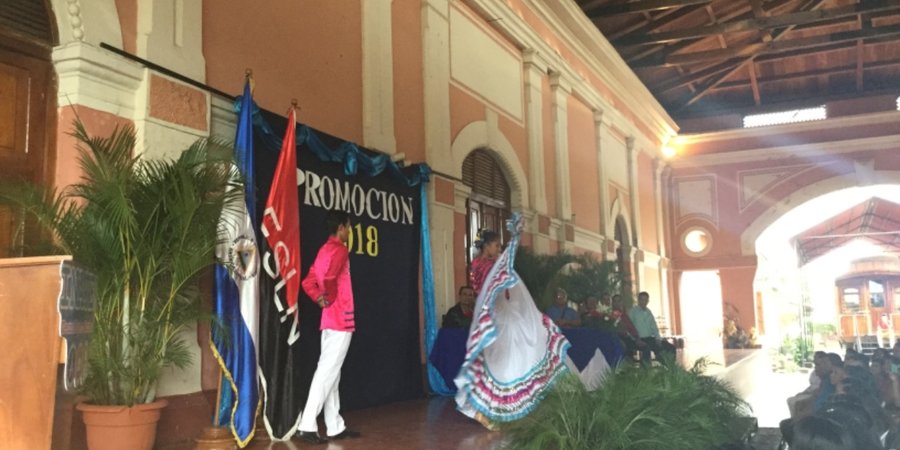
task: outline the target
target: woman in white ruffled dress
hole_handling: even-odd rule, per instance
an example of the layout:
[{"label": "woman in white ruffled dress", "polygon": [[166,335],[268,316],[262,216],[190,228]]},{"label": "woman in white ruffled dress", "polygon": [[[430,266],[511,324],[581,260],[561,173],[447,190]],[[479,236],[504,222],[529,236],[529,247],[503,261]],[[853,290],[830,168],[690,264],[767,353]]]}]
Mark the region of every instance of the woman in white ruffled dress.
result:
[{"label": "woman in white ruffled dress", "polygon": [[513,267],[522,227],[522,217],[515,213],[508,226],[513,235],[506,250],[500,253],[499,236],[494,232],[482,231],[476,245],[482,251],[472,263],[471,281],[477,295],[473,320],[468,337],[465,361],[455,380],[458,390],[456,397],[457,406],[460,411],[489,427],[497,423],[514,421],[530,413],[540,402],[559,377],[567,370],[566,355],[569,344],[556,325],[538,310],[530,294]]}]

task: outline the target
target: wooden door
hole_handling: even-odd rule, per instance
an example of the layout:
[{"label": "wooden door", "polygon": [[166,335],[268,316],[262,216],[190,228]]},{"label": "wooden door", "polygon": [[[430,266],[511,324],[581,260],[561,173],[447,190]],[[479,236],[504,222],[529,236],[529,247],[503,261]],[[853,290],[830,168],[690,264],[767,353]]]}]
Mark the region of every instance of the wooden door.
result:
[{"label": "wooden door", "polygon": [[[52,67],[49,60],[13,51],[7,46],[0,45],[0,180],[6,182],[23,180],[48,185],[52,184],[52,158],[49,157],[47,136],[55,133],[55,112],[51,106],[56,100],[50,96],[52,82]],[[23,245],[34,241],[38,229],[32,224],[26,223],[20,215],[8,208],[0,207],[0,258],[23,255]]]}]

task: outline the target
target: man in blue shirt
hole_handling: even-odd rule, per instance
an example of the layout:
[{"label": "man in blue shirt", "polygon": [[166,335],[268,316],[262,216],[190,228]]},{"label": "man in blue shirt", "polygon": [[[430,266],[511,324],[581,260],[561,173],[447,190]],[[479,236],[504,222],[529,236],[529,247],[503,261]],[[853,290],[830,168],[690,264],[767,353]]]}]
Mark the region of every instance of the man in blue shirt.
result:
[{"label": "man in blue shirt", "polygon": [[578,313],[572,308],[568,306],[567,292],[562,288],[557,288],[556,295],[553,304],[546,309],[545,313],[560,327],[578,327],[581,323]]},{"label": "man in blue shirt", "polygon": [[651,359],[650,352],[653,351],[658,357],[662,352],[674,354],[675,350],[673,346],[665,341],[661,340],[656,320],[653,314],[647,306],[649,302],[649,294],[646,292],[640,292],[638,296],[638,305],[630,309],[628,315],[638,333],[639,340],[637,344],[640,351],[642,364],[648,365]]}]

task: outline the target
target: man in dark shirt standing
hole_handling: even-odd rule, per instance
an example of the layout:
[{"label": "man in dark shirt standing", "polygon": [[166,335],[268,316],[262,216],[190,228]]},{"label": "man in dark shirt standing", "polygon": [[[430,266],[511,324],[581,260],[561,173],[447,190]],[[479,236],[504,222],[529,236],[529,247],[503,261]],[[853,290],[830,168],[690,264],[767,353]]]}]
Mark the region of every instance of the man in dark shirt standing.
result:
[{"label": "man in dark shirt standing", "polygon": [[466,285],[460,287],[458,291],[458,299],[457,304],[448,310],[443,319],[442,327],[447,328],[469,328],[471,324],[473,316],[473,311],[475,300],[475,293],[471,286]]}]

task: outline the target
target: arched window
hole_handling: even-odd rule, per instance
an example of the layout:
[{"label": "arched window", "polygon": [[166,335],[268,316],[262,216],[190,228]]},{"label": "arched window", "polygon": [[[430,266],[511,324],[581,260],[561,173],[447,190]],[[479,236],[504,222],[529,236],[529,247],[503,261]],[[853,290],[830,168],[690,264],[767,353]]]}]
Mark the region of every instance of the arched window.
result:
[{"label": "arched window", "polygon": [[500,232],[502,242],[506,242],[508,233],[505,227],[505,222],[510,216],[510,188],[498,162],[487,149],[476,149],[468,155],[463,162],[462,173],[462,182],[472,190],[467,202],[467,220],[466,247],[467,263],[471,261],[477,252],[474,248],[473,244],[478,230],[484,228]]}]

